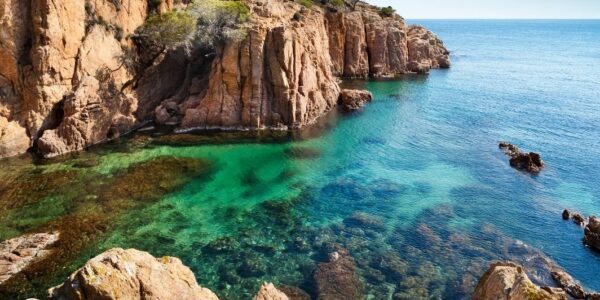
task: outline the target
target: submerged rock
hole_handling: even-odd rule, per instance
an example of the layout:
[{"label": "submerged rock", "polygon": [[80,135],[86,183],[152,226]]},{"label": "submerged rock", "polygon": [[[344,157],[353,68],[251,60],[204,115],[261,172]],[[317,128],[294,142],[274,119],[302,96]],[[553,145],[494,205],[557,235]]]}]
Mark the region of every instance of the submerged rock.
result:
[{"label": "submerged rock", "polygon": [[321,151],[317,149],[313,148],[305,147],[291,147],[293,148],[289,148],[284,151],[286,157],[294,159],[315,159],[321,156]]},{"label": "submerged rock", "polygon": [[544,163],[538,153],[532,152],[527,153],[523,152],[516,146],[505,142],[501,142],[498,147],[503,150],[510,158],[510,165],[514,168],[526,171],[530,173],[539,173],[544,166]]},{"label": "submerged rock", "polygon": [[207,161],[198,159],[164,156],[160,156],[144,162],[134,164],[118,172],[114,177],[114,182],[108,187],[100,192],[100,198],[107,199],[126,199],[145,202],[157,200],[165,194],[173,191],[187,183],[191,178],[206,174],[211,170],[212,165]]},{"label": "submerged rock", "polygon": [[382,219],[364,212],[355,212],[350,216],[344,219],[344,225],[351,227],[357,227],[370,229],[375,230],[385,230],[385,225]]},{"label": "submerged rock", "polygon": [[473,300],[493,299],[504,300],[549,299],[547,300],[558,299],[567,299],[567,296],[563,290],[537,286],[531,281],[521,266],[511,262],[498,262],[492,264],[488,270],[481,278],[472,297]]},{"label": "submerged rock", "polygon": [[303,290],[299,288],[291,286],[282,285],[277,288],[282,292],[287,295],[290,300],[310,300],[311,298],[309,294]]},{"label": "submerged rock", "polygon": [[341,91],[339,98],[338,103],[344,110],[349,111],[357,110],[364,106],[367,103],[373,101],[373,95],[369,91],[345,89]]},{"label": "submerged rock", "polygon": [[0,284],[9,279],[14,275],[26,268],[31,264],[48,256],[53,251],[49,249],[59,238],[59,232],[53,232],[51,233],[43,233],[29,234],[10,239],[0,243]]},{"label": "submerged rock", "polygon": [[596,250],[600,251],[600,219],[594,216],[593,216],[589,218],[589,222],[587,226],[585,227],[584,236],[584,241],[587,245]]},{"label": "submerged rock", "polygon": [[355,273],[356,271],[356,265],[354,261],[346,250],[342,249],[329,255],[329,261],[319,264],[314,274],[314,279],[316,284],[318,299],[321,300],[364,299],[363,288]]},{"label": "submerged rock", "polygon": [[105,252],[87,262],[83,267],[75,272],[61,285],[49,290],[50,299],[79,299],[83,300],[104,299],[189,299],[218,300],[217,296],[211,291],[198,285],[192,271],[177,258],[169,257],[156,258],[148,253],[132,249],[127,250],[116,248]]},{"label": "submerged rock", "polygon": [[276,288],[275,287],[272,283],[264,283],[260,288],[257,294],[253,299],[254,300],[289,300],[288,296],[284,293]]}]

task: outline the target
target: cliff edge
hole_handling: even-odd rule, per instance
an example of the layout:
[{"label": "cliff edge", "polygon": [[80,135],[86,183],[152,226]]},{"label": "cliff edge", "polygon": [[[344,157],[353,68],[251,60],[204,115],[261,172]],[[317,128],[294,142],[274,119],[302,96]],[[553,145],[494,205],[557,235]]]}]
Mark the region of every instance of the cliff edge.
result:
[{"label": "cliff edge", "polygon": [[[104,0],[33,0],[29,1],[5,0],[0,6],[0,157],[14,156],[31,149],[48,158],[85,148],[130,132],[148,121],[176,126],[180,130],[222,128],[227,129],[256,129],[271,128],[285,130],[307,126],[337,105],[340,91],[337,78],[389,77],[409,73],[425,73],[432,68],[446,68],[450,66],[449,53],[435,34],[420,26],[409,26],[396,14],[384,14],[377,8],[361,2],[354,9],[315,4],[308,8],[294,1],[245,0],[241,2],[249,11],[249,19],[241,26],[246,33],[244,37],[225,41],[210,55],[186,51],[182,47],[156,52],[135,41],[136,30],[146,22],[149,16],[176,10],[186,11],[187,1],[167,0],[157,1],[131,0],[114,1]],[[130,66],[131,61],[139,62],[135,68]]]}]

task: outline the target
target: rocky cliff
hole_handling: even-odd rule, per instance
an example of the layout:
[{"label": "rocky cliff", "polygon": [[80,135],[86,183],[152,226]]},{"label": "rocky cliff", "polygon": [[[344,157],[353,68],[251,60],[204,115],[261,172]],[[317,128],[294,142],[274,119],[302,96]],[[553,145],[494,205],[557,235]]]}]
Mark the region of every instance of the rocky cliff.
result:
[{"label": "rocky cliff", "polygon": [[[244,39],[227,42],[220,46],[212,61],[197,63],[199,58],[178,49],[162,52],[141,68],[128,68],[126,61],[131,55],[144,56],[148,51],[135,44],[130,37],[151,13],[176,9],[173,0],[162,0],[158,8],[149,8],[146,0],[28,0],[4,0],[0,5],[0,157],[12,156],[32,149],[48,157],[82,149],[129,132],[147,121],[177,125],[180,130],[215,128],[240,129],[294,129],[310,124],[337,104],[340,91],[338,77],[378,77],[427,72],[430,68],[449,67],[448,51],[434,34],[419,26],[408,26],[398,15],[384,16],[374,7],[360,2],[356,10],[317,5],[307,8],[293,1],[243,0],[250,11],[250,20],[243,25],[247,33]],[[191,72],[199,64],[208,64],[204,72]]]}]

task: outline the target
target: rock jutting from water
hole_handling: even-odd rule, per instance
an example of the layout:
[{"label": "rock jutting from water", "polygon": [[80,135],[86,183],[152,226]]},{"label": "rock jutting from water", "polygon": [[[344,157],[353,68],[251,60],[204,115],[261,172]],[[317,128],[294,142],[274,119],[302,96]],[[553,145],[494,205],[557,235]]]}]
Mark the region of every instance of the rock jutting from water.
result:
[{"label": "rock jutting from water", "polygon": [[505,154],[510,157],[510,163],[511,167],[531,173],[539,173],[544,166],[544,163],[538,153],[532,152],[527,153],[523,152],[516,146],[505,142],[499,143],[499,148],[503,150]]},{"label": "rock jutting from water", "polygon": [[0,243],[0,284],[8,280],[14,275],[26,268],[31,264],[35,262],[43,259],[49,255],[52,251],[51,247],[59,238],[60,234],[56,231],[51,233],[41,233],[29,234],[4,241]]},{"label": "rock jutting from water", "polygon": [[571,220],[576,224],[579,226],[585,226],[585,217],[583,217],[580,213],[571,211],[567,209],[564,209],[562,215],[563,220],[568,221],[566,220]]},{"label": "rock jutting from water", "polygon": [[[423,73],[432,68],[449,68],[449,53],[439,38],[423,27],[407,25],[401,16],[382,14],[378,8],[359,2],[354,10],[318,4],[308,8],[294,1],[241,0],[251,17],[241,25],[247,34],[243,37],[226,41],[209,57],[179,48],[163,51],[148,59],[155,50],[135,41],[136,31],[153,12],[166,13],[174,9],[185,10],[187,3],[174,5],[172,0],[158,0],[160,10],[150,9],[147,1],[130,1],[126,9],[106,1],[84,1],[68,0],[49,5],[44,1],[5,0],[0,7],[3,38],[0,53],[0,157],[14,156],[32,148],[47,158],[82,149],[121,136],[152,121],[158,124],[172,124],[183,130],[216,128],[239,129],[271,129],[284,130],[308,126],[336,106],[340,91],[338,78],[389,77],[409,73]],[[123,61],[134,61],[139,64],[133,68]]]},{"label": "rock jutting from water", "polygon": [[481,278],[471,299],[476,300],[494,299],[497,300],[521,300],[536,299],[559,300],[566,300],[567,296],[564,290],[546,287],[540,287],[534,284],[529,278],[521,266],[511,262],[499,262],[492,264],[488,270]]},{"label": "rock jutting from water", "polygon": [[102,299],[186,299],[218,300],[217,296],[211,291],[198,285],[192,271],[178,259],[173,257],[156,258],[148,253],[132,249],[127,250],[116,248],[105,252],[88,261],[83,267],[72,274],[62,285],[52,288],[48,291],[50,299],[62,300],[71,299],[89,300]]},{"label": "rock jutting from water", "polygon": [[352,111],[357,110],[361,108],[369,102],[373,101],[373,94],[367,91],[357,90],[353,90],[343,89],[340,94],[338,103],[344,110],[348,111]]},{"label": "rock jutting from water", "polygon": [[584,233],[584,240],[585,244],[598,251],[600,251],[600,219],[594,216],[589,217],[589,222],[585,228]]}]

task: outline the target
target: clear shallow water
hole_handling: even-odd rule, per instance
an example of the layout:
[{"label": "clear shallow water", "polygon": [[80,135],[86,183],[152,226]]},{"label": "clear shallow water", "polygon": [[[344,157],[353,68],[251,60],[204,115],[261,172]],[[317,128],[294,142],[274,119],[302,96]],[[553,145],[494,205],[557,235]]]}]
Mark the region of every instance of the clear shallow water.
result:
[{"label": "clear shallow water", "polygon": [[[589,288],[600,290],[597,272],[600,268],[600,256],[582,245],[582,229],[560,219],[562,208],[571,208],[586,214],[600,214],[600,60],[600,21],[417,21],[439,34],[453,53],[453,69],[397,81],[350,82],[374,92],[375,100],[360,113],[349,115],[333,114],[324,119],[326,129],[317,138],[253,142],[198,144],[197,138],[184,143],[142,136],[116,142],[70,158],[33,165],[26,159],[0,160],[2,181],[9,184],[0,187],[0,203],[4,212],[0,218],[0,240],[29,231],[70,228],[64,259],[1,291],[10,297],[35,295],[61,280],[90,257],[110,247],[135,247],[155,254],[178,256],[193,270],[201,284],[214,290],[224,299],[249,299],[263,280],[300,287],[313,294],[312,270],[338,245],[351,251],[369,299],[466,298],[490,260],[509,258],[525,261],[534,250],[523,250],[515,240],[519,240],[546,254]],[[509,168],[507,159],[497,148],[498,140],[507,140],[529,150],[540,152],[548,167],[538,176],[531,176]],[[196,160],[170,161],[161,157],[201,159],[202,169]],[[143,186],[151,195],[126,187]],[[43,186],[32,191],[43,178]],[[14,192],[17,182],[22,192]]]}]

